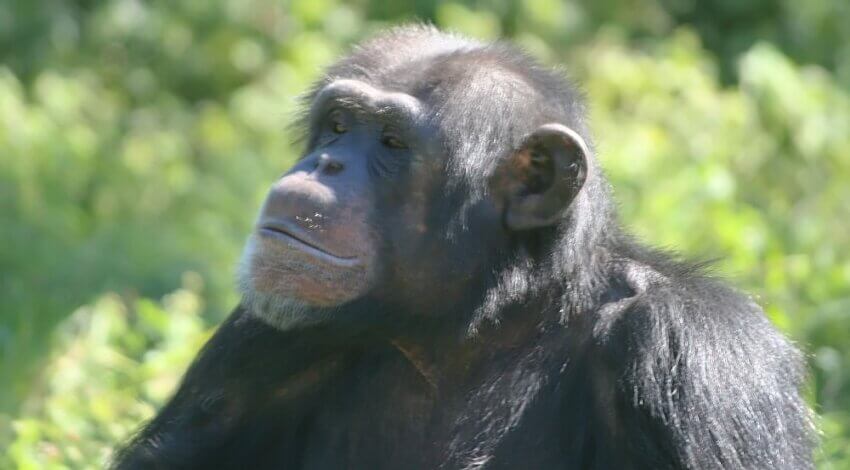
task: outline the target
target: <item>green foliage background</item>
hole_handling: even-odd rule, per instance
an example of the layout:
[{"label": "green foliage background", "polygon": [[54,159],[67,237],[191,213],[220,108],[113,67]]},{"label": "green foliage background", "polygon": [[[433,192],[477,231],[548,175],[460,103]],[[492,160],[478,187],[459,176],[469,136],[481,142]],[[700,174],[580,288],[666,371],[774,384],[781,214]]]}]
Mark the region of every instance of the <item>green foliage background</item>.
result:
[{"label": "green foliage background", "polygon": [[823,440],[817,456],[820,468],[850,469],[850,25],[850,3],[845,0],[567,0],[485,1],[367,0],[0,0],[0,450],[0,468],[99,468],[114,445],[165,400],[194,353],[235,302],[232,270],[266,186],[296,158],[286,126],[295,110],[296,98],[323,67],[359,39],[400,21],[423,20],[485,39],[510,38],[547,63],[562,65],[588,92],[600,156],[615,186],[625,219],[643,239],[700,257],[719,257],[718,271],[757,296],[772,320],[808,352],[812,374],[808,393],[821,418]]}]

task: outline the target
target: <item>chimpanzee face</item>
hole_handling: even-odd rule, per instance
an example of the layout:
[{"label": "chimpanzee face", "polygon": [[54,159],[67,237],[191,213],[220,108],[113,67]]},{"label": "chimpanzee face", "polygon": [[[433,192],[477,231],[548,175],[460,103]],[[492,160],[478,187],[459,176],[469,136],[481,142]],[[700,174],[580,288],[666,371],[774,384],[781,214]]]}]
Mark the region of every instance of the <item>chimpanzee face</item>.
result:
[{"label": "chimpanzee face", "polygon": [[[527,134],[518,147],[502,149],[491,157],[505,160],[492,174],[489,195],[466,207],[464,236],[449,236],[447,215],[458,213],[463,202],[450,198],[446,173],[449,150],[441,136],[445,130],[434,118],[434,105],[410,93],[386,90],[356,79],[340,79],[329,82],[317,92],[309,113],[309,136],[306,153],[291,169],[272,185],[244,253],[240,281],[246,301],[282,327],[291,323],[292,318],[315,315],[314,322],[325,317],[306,310],[338,306],[365,296],[411,299],[425,295],[422,285],[443,287],[432,291],[448,297],[477,275],[487,257],[503,249],[512,232],[530,230],[553,224],[575,195],[584,177],[584,144],[575,132],[553,123]],[[269,310],[287,310],[286,319],[281,320],[279,312],[270,315]]]}]

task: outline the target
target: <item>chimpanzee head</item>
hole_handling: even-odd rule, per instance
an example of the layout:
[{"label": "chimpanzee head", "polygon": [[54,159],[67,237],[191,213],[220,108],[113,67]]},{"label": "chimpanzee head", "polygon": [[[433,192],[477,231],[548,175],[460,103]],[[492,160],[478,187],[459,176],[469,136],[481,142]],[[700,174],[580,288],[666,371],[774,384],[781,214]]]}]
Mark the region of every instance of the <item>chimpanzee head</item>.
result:
[{"label": "chimpanzee head", "polygon": [[572,88],[564,80],[515,49],[501,44],[487,45],[441,33],[427,27],[404,27],[367,42],[332,67],[309,94],[302,126],[306,135],[306,150],[298,162],[272,185],[244,252],[240,281],[245,301],[256,315],[281,328],[329,319],[344,305],[364,298],[403,307],[403,311],[428,313],[466,297],[480,297],[520,249],[545,258],[553,240],[580,233],[593,217],[588,211],[593,199],[583,194],[596,172],[584,135],[583,106]]}]

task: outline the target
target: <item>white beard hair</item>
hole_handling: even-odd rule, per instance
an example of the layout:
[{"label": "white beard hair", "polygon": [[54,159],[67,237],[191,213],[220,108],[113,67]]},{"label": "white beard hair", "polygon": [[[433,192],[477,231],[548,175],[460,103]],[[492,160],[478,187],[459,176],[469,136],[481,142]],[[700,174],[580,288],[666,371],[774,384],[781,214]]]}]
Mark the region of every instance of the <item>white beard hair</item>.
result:
[{"label": "white beard hair", "polygon": [[237,287],[242,296],[242,305],[249,313],[270,326],[281,331],[285,331],[324,322],[332,316],[334,308],[315,308],[295,298],[257,292],[254,286],[252,268],[253,258],[257,250],[254,235],[250,235],[247,241],[237,268]]}]

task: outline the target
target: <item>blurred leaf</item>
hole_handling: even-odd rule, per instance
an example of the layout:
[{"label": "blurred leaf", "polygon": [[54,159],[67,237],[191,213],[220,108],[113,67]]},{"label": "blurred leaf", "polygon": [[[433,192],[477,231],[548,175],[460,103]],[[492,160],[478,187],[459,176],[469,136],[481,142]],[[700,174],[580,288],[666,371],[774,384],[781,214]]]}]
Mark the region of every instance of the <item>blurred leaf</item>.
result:
[{"label": "blurred leaf", "polygon": [[[150,0],[82,1],[8,0],[0,2],[0,355],[0,449],[1,468],[98,468],[112,446],[169,394],[207,327],[221,319],[237,300],[232,284],[234,263],[268,184],[295,160],[299,150],[287,125],[299,111],[297,99],[319,71],[361,37],[401,20],[424,20],[486,40],[509,37],[549,64],[564,64],[589,95],[597,146],[629,226],[646,240],[704,258],[721,258],[716,270],[756,297],[772,320],[810,353],[812,375],[811,396],[822,417],[824,440],[818,459],[821,468],[850,468],[850,230],[850,2],[839,0],[790,1],[572,0],[457,0],[355,0]],[[153,302],[179,285],[185,286],[161,302]]]}]

